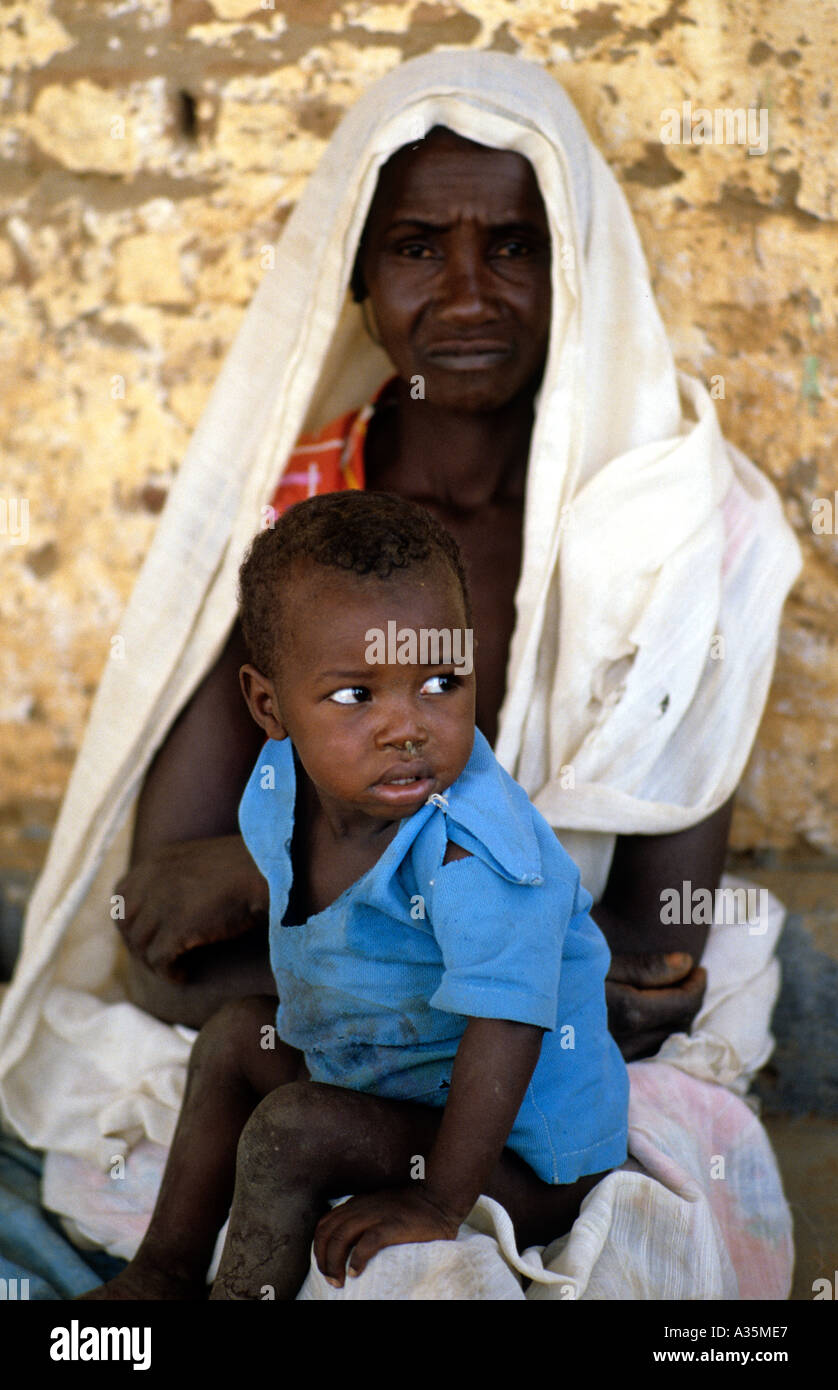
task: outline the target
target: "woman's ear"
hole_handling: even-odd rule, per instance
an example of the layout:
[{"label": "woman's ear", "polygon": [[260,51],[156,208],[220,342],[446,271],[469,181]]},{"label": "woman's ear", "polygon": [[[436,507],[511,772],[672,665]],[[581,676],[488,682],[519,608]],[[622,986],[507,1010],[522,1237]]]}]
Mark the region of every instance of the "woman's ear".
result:
[{"label": "woman's ear", "polygon": [[251,714],[257,724],[264,730],[268,737],[279,741],[289,736],[281,716],[275,683],[266,677],[252,664],[247,664],[240,667],[239,676],[241,689]]}]

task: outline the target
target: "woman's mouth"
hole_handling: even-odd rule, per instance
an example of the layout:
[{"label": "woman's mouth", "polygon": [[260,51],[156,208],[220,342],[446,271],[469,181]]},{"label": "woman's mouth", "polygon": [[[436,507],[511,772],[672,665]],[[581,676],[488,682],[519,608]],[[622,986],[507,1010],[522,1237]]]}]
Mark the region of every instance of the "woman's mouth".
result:
[{"label": "woman's mouth", "polygon": [[509,349],[506,344],[487,341],[464,341],[438,342],[429,348],[426,356],[437,365],[447,370],[466,371],[494,366],[509,357]]}]

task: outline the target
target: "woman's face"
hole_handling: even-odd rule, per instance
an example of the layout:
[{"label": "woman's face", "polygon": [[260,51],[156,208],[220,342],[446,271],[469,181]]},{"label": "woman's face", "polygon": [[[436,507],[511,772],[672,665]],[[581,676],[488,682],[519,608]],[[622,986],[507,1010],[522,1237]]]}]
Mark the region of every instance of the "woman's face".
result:
[{"label": "woman's face", "polygon": [[423,378],[424,398],[436,405],[459,410],[487,411],[503,406],[524,390],[535,391],[546,356],[550,321],[550,236],[545,209],[531,164],[520,154],[483,147],[439,127],[417,146],[400,150],[382,170],[365,231],[361,268],[381,342],[402,379]]}]

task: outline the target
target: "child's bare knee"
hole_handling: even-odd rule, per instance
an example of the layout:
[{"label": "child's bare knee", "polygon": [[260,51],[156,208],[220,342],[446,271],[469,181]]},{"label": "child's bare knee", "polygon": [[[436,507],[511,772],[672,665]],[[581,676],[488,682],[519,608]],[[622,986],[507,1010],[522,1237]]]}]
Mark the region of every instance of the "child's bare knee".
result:
[{"label": "child's bare knee", "polygon": [[236,1000],[228,1000],[217,1009],[202,1027],[193,1047],[191,1062],[193,1069],[198,1064],[216,1061],[229,1071],[229,1064],[235,1058],[238,1062],[250,1051],[258,1048],[264,1027],[272,1025],[276,1010],[276,1000],[270,1000],[268,996],[247,996]]},{"label": "child's bare knee", "polygon": [[294,1181],[298,1174],[310,1175],[321,1167],[328,1148],[326,1141],[329,1129],[324,1111],[329,1109],[327,1097],[320,1093],[326,1089],[309,1082],[291,1082],[280,1086],[261,1101],[246,1124],[239,1142],[237,1158],[237,1175],[248,1182],[258,1182],[269,1177],[272,1183]]}]

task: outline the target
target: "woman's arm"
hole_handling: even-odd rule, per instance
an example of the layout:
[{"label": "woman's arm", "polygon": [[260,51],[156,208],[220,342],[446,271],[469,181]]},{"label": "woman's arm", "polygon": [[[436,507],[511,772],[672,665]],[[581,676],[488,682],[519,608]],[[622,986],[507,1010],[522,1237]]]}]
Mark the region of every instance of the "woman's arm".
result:
[{"label": "woman's arm", "polygon": [[252,719],[241,692],[238,675],[239,668],[249,660],[238,620],[219,658],[176,721],[148,771],[138,803],[131,857],[132,866],[166,844],[238,834],[237,811],[241,796],[265,736]]},{"label": "woman's arm", "polygon": [[662,920],[662,894],[673,888],[681,901],[684,883],[689,882],[692,890],[716,891],[723,871],[734,800],[733,796],[713,814],[693,827],[671,835],[618,837],[608,881],[601,901],[590,910],[612,950],[612,964],[606,985],[609,1009],[609,1025],[627,1060],[652,1054],[672,1032],[688,1030],[701,1005],[707,976],[699,965],[710,927],[697,923],[665,924]]},{"label": "woman's arm", "polygon": [[199,1025],[224,998],[246,993],[274,991],[267,961],[266,917],[268,889],[238,833],[236,808],[265,736],[252,720],[239,689],[238,670],[248,657],[237,622],[220,657],[170,731],[147,774],[137,808],[130,869],[114,889],[125,898],[125,918],[118,923],[129,948],[129,992],[133,1002],[166,1021]]}]

